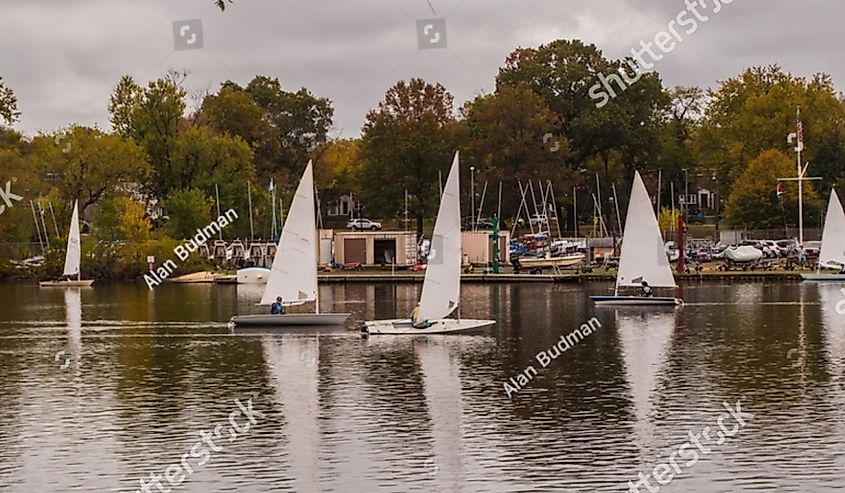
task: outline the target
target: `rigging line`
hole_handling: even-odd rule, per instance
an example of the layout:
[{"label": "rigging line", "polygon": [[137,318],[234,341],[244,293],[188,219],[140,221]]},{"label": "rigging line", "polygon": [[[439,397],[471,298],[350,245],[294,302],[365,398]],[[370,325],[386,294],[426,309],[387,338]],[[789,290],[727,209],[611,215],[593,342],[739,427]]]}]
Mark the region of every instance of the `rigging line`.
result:
[{"label": "rigging line", "polygon": [[433,15],[437,15],[433,6],[430,0],[426,0],[426,2],[430,8],[433,14]]}]

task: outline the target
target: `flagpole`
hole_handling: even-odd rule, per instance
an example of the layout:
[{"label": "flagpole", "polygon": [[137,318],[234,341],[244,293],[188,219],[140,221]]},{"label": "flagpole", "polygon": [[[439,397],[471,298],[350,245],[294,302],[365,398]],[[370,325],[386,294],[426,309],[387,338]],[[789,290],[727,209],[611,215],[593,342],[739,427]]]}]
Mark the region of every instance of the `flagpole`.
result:
[{"label": "flagpole", "polygon": [[801,155],[803,148],[803,123],[801,122],[800,107],[799,105],[797,108],[798,141],[797,148],[797,167],[798,185],[799,219],[799,245],[803,248],[803,185],[802,162]]}]

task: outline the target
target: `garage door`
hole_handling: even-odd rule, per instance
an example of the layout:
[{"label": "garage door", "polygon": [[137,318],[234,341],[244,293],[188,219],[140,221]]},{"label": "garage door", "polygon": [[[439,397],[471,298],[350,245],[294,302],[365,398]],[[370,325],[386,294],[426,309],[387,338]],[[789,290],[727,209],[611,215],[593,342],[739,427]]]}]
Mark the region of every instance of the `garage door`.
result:
[{"label": "garage door", "polygon": [[366,239],[344,239],[344,263],[351,263],[358,262],[361,263],[366,263]]}]

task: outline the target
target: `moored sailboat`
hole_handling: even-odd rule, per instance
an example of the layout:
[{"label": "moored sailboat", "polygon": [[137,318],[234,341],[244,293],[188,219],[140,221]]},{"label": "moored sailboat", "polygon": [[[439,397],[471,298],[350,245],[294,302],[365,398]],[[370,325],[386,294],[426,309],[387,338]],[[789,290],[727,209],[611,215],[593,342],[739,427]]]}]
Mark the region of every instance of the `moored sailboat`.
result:
[{"label": "moored sailboat", "polygon": [[431,247],[420,300],[418,320],[402,319],[367,321],[362,331],[371,334],[420,335],[465,332],[482,329],[495,324],[495,320],[475,320],[446,318],[459,307],[460,297],[461,240],[459,181],[459,154],[457,151],[444,188],[432,238]]},{"label": "moored sailboat", "polygon": [[[95,280],[82,280],[80,271],[81,251],[78,204],[78,200],[74,202],[74,207],[71,220],[66,253],[66,257],[63,272],[63,278],[58,280],[38,282],[41,287],[84,287],[91,286]],[[76,280],[71,278],[76,275]]]},{"label": "moored sailboat", "polygon": [[343,324],[350,314],[346,313],[320,313],[317,271],[317,236],[314,185],[312,163],[309,161],[295,194],[288,217],[283,228],[270,273],[259,305],[271,305],[277,297],[281,297],[285,306],[315,302],[315,313],[256,314],[252,315],[239,315],[231,318],[230,323],[236,327],[241,326],[322,326]]},{"label": "moored sailboat", "polygon": [[815,274],[802,274],[802,279],[813,281],[845,281],[845,274],[839,273],[821,273],[821,268],[828,268],[839,269],[841,273],[845,265],[845,214],[836,191],[832,189],[826,214],[822,238],[817,271]]},{"label": "moored sailboat", "polygon": [[644,282],[652,288],[677,288],[666,252],[662,236],[646,189],[638,171],[635,171],[634,179],[626,219],[619,267],[613,296],[591,296],[591,300],[597,305],[631,305],[635,306],[656,305],[675,305],[682,304],[682,299],[671,297],[619,295],[620,288],[642,288]]}]

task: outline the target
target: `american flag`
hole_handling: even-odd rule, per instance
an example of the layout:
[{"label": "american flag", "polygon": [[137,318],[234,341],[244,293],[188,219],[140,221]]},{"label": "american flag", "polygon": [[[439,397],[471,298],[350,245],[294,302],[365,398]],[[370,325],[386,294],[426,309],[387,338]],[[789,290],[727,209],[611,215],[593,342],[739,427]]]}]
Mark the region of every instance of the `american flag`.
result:
[{"label": "american flag", "polygon": [[776,193],[777,199],[782,199],[782,197],[784,193],[783,189],[782,184],[781,182],[777,182],[776,189]]},{"label": "american flag", "polygon": [[797,137],[798,143],[799,145],[803,143],[803,123],[801,119],[800,108],[798,108],[797,113]]}]

